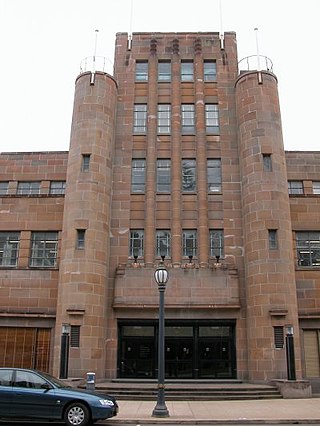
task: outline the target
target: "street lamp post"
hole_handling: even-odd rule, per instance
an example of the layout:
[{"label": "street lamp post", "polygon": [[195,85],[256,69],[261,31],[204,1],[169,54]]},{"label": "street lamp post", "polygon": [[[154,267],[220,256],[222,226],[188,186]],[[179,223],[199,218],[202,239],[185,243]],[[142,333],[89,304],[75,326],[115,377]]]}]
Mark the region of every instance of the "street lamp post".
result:
[{"label": "street lamp post", "polygon": [[294,346],[293,327],[292,325],[288,325],[287,327],[286,325],[286,347],[287,369],[287,376],[288,380],[296,380],[295,360],[294,351]]},{"label": "street lamp post", "polygon": [[61,344],[60,361],[60,373],[59,377],[62,379],[67,379],[68,377],[68,372],[69,350],[69,343],[70,325],[68,324],[62,324]]},{"label": "street lamp post", "polygon": [[165,401],[164,383],[165,381],[165,355],[164,346],[165,342],[164,325],[164,295],[166,286],[169,276],[168,272],[164,265],[164,256],[160,256],[162,257],[162,262],[156,270],[154,276],[156,282],[158,286],[159,294],[159,329],[158,352],[158,387],[157,402],[152,414],[153,417],[169,417],[169,412],[166,406]]}]

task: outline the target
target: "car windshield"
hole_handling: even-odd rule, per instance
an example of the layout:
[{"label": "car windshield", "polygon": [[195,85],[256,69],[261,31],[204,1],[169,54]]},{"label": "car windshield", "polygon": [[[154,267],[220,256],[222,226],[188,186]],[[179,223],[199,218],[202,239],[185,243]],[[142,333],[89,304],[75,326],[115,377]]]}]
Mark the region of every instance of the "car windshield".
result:
[{"label": "car windshield", "polygon": [[61,388],[69,388],[72,387],[65,382],[54,377],[47,373],[41,372],[41,375],[55,385],[56,387]]}]

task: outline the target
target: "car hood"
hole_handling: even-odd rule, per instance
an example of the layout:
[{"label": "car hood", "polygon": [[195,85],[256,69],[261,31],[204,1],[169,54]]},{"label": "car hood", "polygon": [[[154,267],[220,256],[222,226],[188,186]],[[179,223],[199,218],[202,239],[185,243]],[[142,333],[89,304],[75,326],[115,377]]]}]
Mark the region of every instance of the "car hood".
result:
[{"label": "car hood", "polygon": [[95,396],[100,398],[101,399],[109,399],[116,403],[116,401],[114,397],[108,394],[98,391],[83,389],[68,387],[64,388],[56,388],[56,392],[57,390],[61,395],[61,393],[65,393],[67,395],[79,395],[86,396],[84,395],[91,396]]}]

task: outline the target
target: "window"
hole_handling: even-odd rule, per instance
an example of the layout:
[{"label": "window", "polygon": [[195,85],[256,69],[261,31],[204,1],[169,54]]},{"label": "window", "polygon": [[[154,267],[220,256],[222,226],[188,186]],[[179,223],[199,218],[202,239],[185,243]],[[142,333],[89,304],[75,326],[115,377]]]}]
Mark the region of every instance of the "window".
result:
[{"label": "window", "polygon": [[148,61],[137,61],[136,63],[135,76],[135,80],[138,81],[148,81]]},{"label": "window", "polygon": [[135,104],[134,107],[134,127],[133,129],[134,133],[146,133],[147,127],[147,105],[145,104]]},{"label": "window", "polygon": [[263,160],[263,170],[267,172],[271,172],[272,170],[272,159],[271,154],[262,154]]},{"label": "window", "polygon": [[315,267],[320,267],[320,232],[318,231],[306,232],[302,232],[296,232],[296,241],[297,257],[299,266],[306,267],[310,266]]},{"label": "window", "polygon": [[183,104],[181,107],[182,133],[185,134],[191,134],[195,132],[195,115],[194,104]]},{"label": "window", "polygon": [[204,63],[204,81],[207,82],[212,81],[216,81],[217,74],[216,67],[216,61],[205,60]]},{"label": "window", "polygon": [[160,61],[162,62],[158,62],[158,80],[159,82],[164,81],[171,81],[171,62],[169,61]]},{"label": "window", "polygon": [[82,172],[86,172],[89,171],[90,163],[90,154],[82,154],[82,161],[81,170]]},{"label": "window", "polygon": [[76,248],[81,250],[85,248],[85,234],[86,230],[84,229],[77,229],[77,235]]},{"label": "window", "polygon": [[144,231],[142,230],[131,230],[130,235],[130,241],[129,256],[132,257],[143,257],[144,253]]},{"label": "window", "polygon": [[9,194],[8,193],[8,190],[9,182],[0,182],[0,196],[5,195]]},{"label": "window", "polygon": [[219,159],[210,159],[208,160],[207,161],[207,170],[208,192],[211,193],[215,192],[213,193],[221,192],[222,188],[221,179],[221,160]]},{"label": "window", "polygon": [[12,380],[13,370],[11,369],[3,369],[1,370],[0,371],[0,386],[12,386]]},{"label": "window", "polygon": [[224,235],[223,230],[210,230],[209,235],[209,245],[210,245],[209,249],[210,257],[214,257],[215,259],[218,255],[220,258],[224,257]]},{"label": "window", "polygon": [[275,326],[273,327],[274,331],[274,345],[275,349],[283,349],[284,347],[284,330],[283,326]]},{"label": "window", "polygon": [[19,195],[36,195],[40,194],[40,183],[39,181],[36,181],[32,182],[18,182],[17,193]]},{"label": "window", "polygon": [[161,134],[170,134],[171,130],[171,105],[169,104],[159,104],[158,107],[158,133]]},{"label": "window", "polygon": [[20,239],[20,232],[0,232],[0,266],[8,267],[12,267],[17,265]]},{"label": "window", "polygon": [[193,257],[197,255],[197,231],[195,230],[184,230],[183,233],[183,256],[187,257],[191,256]]},{"label": "window", "polygon": [[146,165],[144,159],[134,159],[133,161],[132,159],[131,180],[131,192],[134,193],[144,193],[145,189],[145,169]]},{"label": "window", "polygon": [[55,267],[57,263],[58,236],[58,232],[32,232],[31,251],[30,263],[30,267]]},{"label": "window", "polygon": [[181,81],[185,81],[183,82],[189,81],[193,81],[194,77],[194,65],[192,61],[181,61]]},{"label": "window", "polygon": [[162,160],[157,160],[157,191],[160,192],[164,192],[169,193],[171,190],[171,160],[165,159],[160,159]]},{"label": "window", "polygon": [[219,116],[218,105],[216,104],[206,104],[205,107],[205,112],[206,132],[208,134],[219,134]]},{"label": "window", "polygon": [[273,229],[269,229],[268,231],[268,235],[269,249],[273,250],[274,249],[278,249],[278,243],[277,230]]},{"label": "window", "polygon": [[66,182],[64,181],[52,181],[50,184],[50,194],[61,195],[65,194]]},{"label": "window", "polygon": [[[43,378],[34,373],[29,371],[17,370],[15,374],[15,380],[13,384],[14,387],[26,388],[41,389],[43,393],[44,386],[48,384]],[[32,398],[32,396],[29,397]]]},{"label": "window", "polygon": [[80,326],[76,325],[71,325],[70,330],[70,347],[75,348],[79,348],[80,346]]},{"label": "window", "polygon": [[171,239],[170,231],[168,230],[159,230],[157,231],[156,232],[156,256],[161,257],[161,256],[170,257]]},{"label": "window", "polygon": [[320,181],[314,181],[312,182],[313,186],[313,194],[315,194],[320,195]]},{"label": "window", "polygon": [[304,192],[303,185],[303,181],[288,181],[288,190],[290,195],[296,195],[303,194]]},{"label": "window", "polygon": [[184,159],[186,160],[182,160],[182,191],[185,192],[195,192],[196,190],[196,161],[193,159]]}]

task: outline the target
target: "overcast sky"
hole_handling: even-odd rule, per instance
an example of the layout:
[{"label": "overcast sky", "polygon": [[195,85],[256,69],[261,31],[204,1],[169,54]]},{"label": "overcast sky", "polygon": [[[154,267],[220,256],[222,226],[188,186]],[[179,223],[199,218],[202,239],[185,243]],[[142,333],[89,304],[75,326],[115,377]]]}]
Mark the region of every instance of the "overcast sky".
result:
[{"label": "overcast sky", "polygon": [[[167,32],[212,31],[235,31],[237,35],[239,59],[256,53],[256,33],[253,28],[258,27],[259,53],[272,59],[274,72],[278,78],[285,150],[320,150],[320,133],[317,125],[320,121],[320,93],[319,16],[320,0],[162,0],[158,1],[144,0],[0,0],[0,151],[18,152],[31,151],[68,150],[73,102],[75,77],[79,74],[81,60],[94,52],[96,29],[99,29],[96,54],[113,60],[115,36],[116,32],[145,31]],[[222,12],[220,17],[220,3]]]}]

